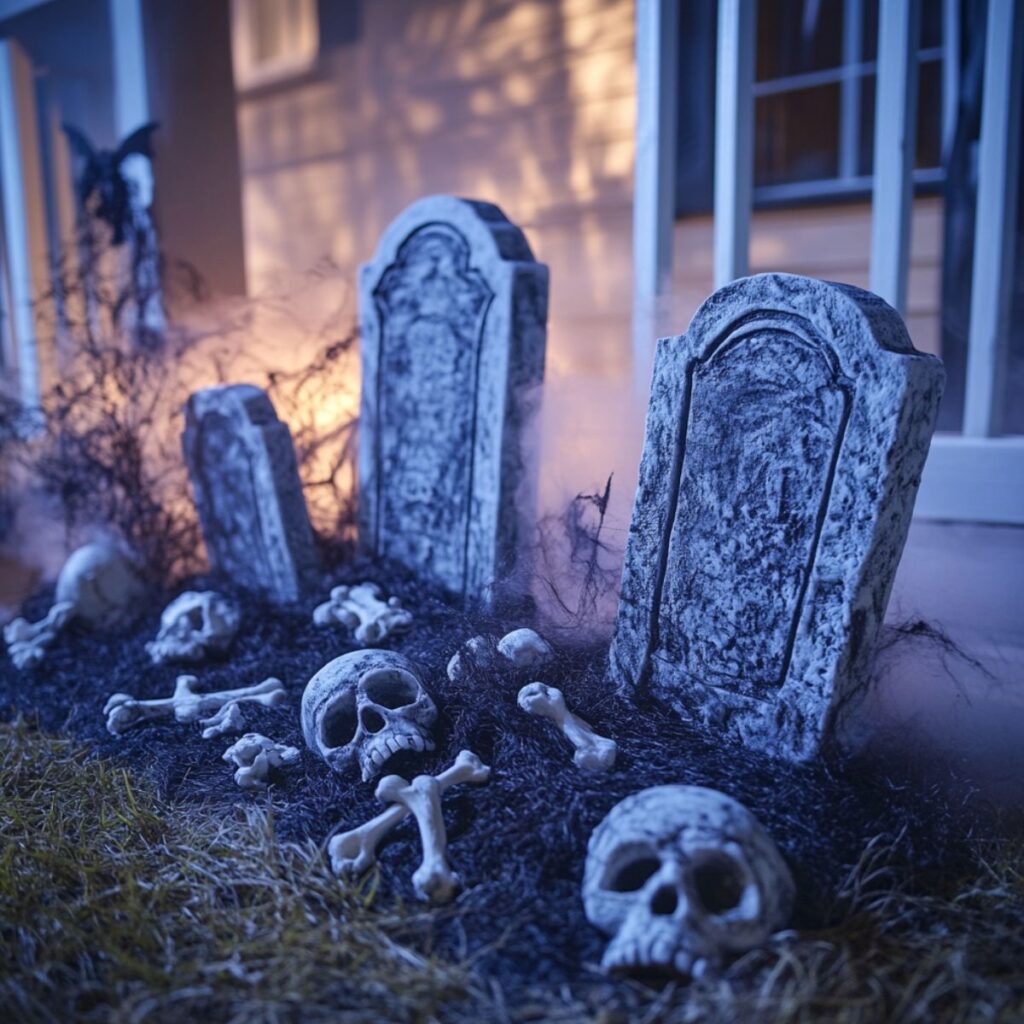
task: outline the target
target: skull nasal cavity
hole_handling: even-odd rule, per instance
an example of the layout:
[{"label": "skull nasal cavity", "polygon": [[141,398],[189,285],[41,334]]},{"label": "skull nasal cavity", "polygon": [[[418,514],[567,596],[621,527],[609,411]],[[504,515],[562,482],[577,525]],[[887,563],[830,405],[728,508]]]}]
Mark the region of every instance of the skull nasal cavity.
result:
[{"label": "skull nasal cavity", "polygon": [[365,707],[361,710],[360,718],[364,729],[370,733],[376,733],[382,730],[386,724],[384,718],[378,712],[371,708]]},{"label": "skull nasal cavity", "polygon": [[662,886],[655,893],[651,902],[651,910],[654,915],[672,915],[676,910],[678,903],[678,896],[675,888],[668,886]]}]

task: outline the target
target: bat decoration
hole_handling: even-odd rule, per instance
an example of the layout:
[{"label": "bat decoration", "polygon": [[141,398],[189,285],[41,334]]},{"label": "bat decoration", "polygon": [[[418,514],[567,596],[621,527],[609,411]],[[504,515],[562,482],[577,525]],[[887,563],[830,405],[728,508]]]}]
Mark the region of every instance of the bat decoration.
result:
[{"label": "bat decoration", "polygon": [[132,132],[121,141],[115,150],[97,150],[80,130],[68,124],[62,126],[73,150],[85,165],[77,181],[78,198],[83,207],[94,194],[99,198],[94,214],[111,227],[113,233],[112,244],[116,246],[124,243],[127,229],[132,222],[132,216],[128,183],[121,172],[121,164],[128,156],[137,154],[152,159],[151,135],[158,126],[158,122],[149,122]]}]

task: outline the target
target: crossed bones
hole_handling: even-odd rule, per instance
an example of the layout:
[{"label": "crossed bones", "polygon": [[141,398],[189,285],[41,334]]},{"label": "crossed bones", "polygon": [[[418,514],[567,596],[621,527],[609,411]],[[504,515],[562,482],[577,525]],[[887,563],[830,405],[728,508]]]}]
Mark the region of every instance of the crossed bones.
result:
[{"label": "crossed bones", "polygon": [[196,692],[197,677],[190,675],[178,675],[173,695],[169,698],[138,700],[125,693],[115,693],[108,698],[104,708],[107,730],[114,735],[119,735],[134,725],[156,718],[173,716],[180,723],[198,721],[203,728],[202,738],[208,739],[243,727],[239,704],[243,702],[252,702],[268,707],[280,705],[287,700],[284,684],[278,679],[272,677],[252,686],[204,694]]},{"label": "crossed bones", "polygon": [[414,891],[420,899],[436,903],[448,903],[459,889],[460,881],[447,860],[447,840],[441,808],[441,794],[452,786],[465,782],[479,785],[488,782],[490,770],[476,754],[464,749],[457,756],[453,765],[436,777],[419,775],[411,783],[396,775],[386,776],[378,785],[375,796],[392,806],[363,825],[335,836],[328,841],[327,849],[332,869],[336,874],[350,877],[362,874],[374,864],[378,845],[410,812],[416,819],[423,850],[422,862],[412,876]]}]

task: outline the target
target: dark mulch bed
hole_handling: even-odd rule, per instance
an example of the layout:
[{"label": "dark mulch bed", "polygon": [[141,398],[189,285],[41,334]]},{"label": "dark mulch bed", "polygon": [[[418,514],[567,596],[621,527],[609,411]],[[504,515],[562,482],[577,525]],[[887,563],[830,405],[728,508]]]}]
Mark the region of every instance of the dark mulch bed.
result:
[{"label": "dark mulch bed", "polygon": [[[444,800],[451,858],[466,886],[454,908],[436,914],[430,944],[452,958],[476,957],[476,969],[512,994],[533,986],[592,980],[605,940],[585,920],[579,894],[587,839],[595,825],[622,797],[648,786],[676,781],[719,788],[749,805],[777,841],[798,880],[797,929],[833,925],[843,911],[834,896],[872,838],[899,843],[905,882],[922,893],[970,867],[972,844],[986,825],[948,790],[895,777],[875,764],[834,761],[794,767],[722,743],[657,706],[633,703],[606,682],[604,643],[578,649],[557,636],[558,660],[542,677],[565,691],[570,706],[619,743],[619,763],[610,775],[590,775],[574,769],[567,744],[546,724],[526,716],[516,705],[517,690],[527,678],[483,672],[456,686],[447,680],[444,666],[461,641],[482,631],[498,634],[526,623],[522,615],[467,614],[403,574],[360,566],[340,575],[339,582],[374,578],[415,613],[415,628],[389,644],[421,664],[442,716],[438,749],[430,755],[399,755],[386,768],[401,774],[437,773],[463,748],[472,749],[494,768],[489,786],[453,789]],[[312,604],[282,611],[245,599],[242,631],[230,654],[194,669],[152,666],[143,646],[157,631],[162,595],[124,636],[102,637],[72,627],[36,671],[17,672],[6,657],[0,661],[0,707],[7,718],[22,715],[43,729],[84,740],[97,754],[132,766],[152,780],[166,799],[228,809],[241,802],[265,803],[267,796],[241,793],[221,757],[231,738],[203,741],[197,728],[167,721],[140,726],[118,739],[105,732],[102,708],[108,694],[120,691],[144,698],[168,696],[180,671],[195,671],[204,689],[224,689],[276,676],[286,682],[291,700],[282,709],[245,709],[249,728],[303,749],[301,764],[270,791],[279,838],[322,841],[334,827],[357,825],[380,811],[372,783],[335,775],[302,744],[298,709],[305,682],[327,661],[356,647],[343,629],[312,626]],[[381,853],[381,895],[412,899],[410,875],[420,859],[415,826],[407,819]],[[50,595],[36,595],[24,609],[31,619],[44,614]]]}]

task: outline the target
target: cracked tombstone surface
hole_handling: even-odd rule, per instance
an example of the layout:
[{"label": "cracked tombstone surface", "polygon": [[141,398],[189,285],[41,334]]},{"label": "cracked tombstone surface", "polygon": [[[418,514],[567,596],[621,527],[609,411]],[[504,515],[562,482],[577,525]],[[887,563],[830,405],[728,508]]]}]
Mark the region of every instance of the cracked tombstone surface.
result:
[{"label": "cracked tombstone surface", "polygon": [[362,341],[362,386],[359,453],[360,541],[371,554],[400,562],[462,597],[488,599],[498,579],[509,592],[522,588],[533,530],[536,500],[532,434],[543,380],[548,294],[548,267],[535,261],[524,235],[495,205],[447,196],[430,196],[411,205],[384,232],[373,260],[360,269],[360,325]]},{"label": "cracked tombstone surface", "polygon": [[681,711],[746,744],[794,761],[814,757],[831,736],[837,713],[855,694],[869,664],[907,532],[945,378],[940,360],[915,351],[899,314],[878,297],[855,287],[783,274],[766,274],[735,281],[712,295],[698,310],[686,334],[659,341],[611,658],[612,677],[623,687],[649,690]]},{"label": "cracked tombstone surface", "polygon": [[252,385],[238,384],[204,389],[193,394],[186,403],[183,446],[212,568],[246,590],[258,592],[277,603],[295,602],[314,585],[320,571],[290,432],[278,418],[267,393]]}]

